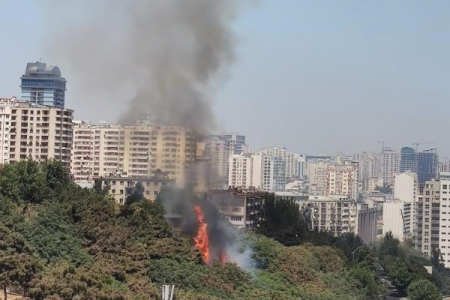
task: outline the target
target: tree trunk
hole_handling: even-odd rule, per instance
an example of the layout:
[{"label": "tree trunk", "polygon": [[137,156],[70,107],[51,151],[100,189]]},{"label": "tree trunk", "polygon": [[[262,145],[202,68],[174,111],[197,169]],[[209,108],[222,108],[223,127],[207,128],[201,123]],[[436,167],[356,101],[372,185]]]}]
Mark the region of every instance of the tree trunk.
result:
[{"label": "tree trunk", "polygon": [[5,285],[4,290],[4,298],[2,299],[7,300],[7,289]]}]

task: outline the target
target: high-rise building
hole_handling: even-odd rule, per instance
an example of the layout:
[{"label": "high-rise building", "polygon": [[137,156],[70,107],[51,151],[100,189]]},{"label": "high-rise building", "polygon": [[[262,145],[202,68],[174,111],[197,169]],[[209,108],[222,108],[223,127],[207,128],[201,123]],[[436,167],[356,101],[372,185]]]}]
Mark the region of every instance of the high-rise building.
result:
[{"label": "high-rise building", "polygon": [[357,178],[357,167],[351,163],[347,163],[345,164],[333,164],[328,166],[327,173],[327,195],[343,195],[348,197],[352,200],[357,200],[358,196],[357,187],[358,183]]},{"label": "high-rise building", "polygon": [[252,186],[252,160],[251,153],[244,153],[239,155],[235,154],[230,157],[229,162],[229,177],[228,182],[229,186],[234,187],[238,187],[246,189]]},{"label": "high-rise building", "polygon": [[245,142],[245,136],[236,134],[227,134],[223,135],[211,135],[206,138],[206,156],[209,157],[209,160],[214,173],[217,178],[216,182],[217,188],[226,188],[230,185],[228,181],[229,177],[229,161],[232,155],[238,155],[244,152],[246,147]]},{"label": "high-rise building", "polygon": [[327,161],[319,161],[311,163],[308,161],[307,165],[309,185],[309,195],[327,195],[328,167],[331,164]]},{"label": "high-rise building", "polygon": [[[448,180],[446,183],[438,181],[426,181],[420,188],[418,196],[414,207],[415,213],[414,236],[414,247],[421,252],[426,257],[431,257],[432,250],[433,248],[440,249],[440,229],[441,225],[450,228],[448,220],[447,214],[441,216],[440,208],[441,206],[441,197],[445,195],[445,203],[449,201],[448,194],[440,194],[441,187],[445,184],[447,189],[450,183]],[[447,237],[443,240],[447,243]],[[447,259],[446,257],[446,266],[448,266]],[[444,221],[447,224],[443,224]],[[443,204],[447,206],[448,204]]]},{"label": "high-rise building", "polygon": [[62,162],[65,166],[69,167],[71,159],[72,140],[73,124],[72,126],[73,111],[67,109],[63,109],[40,105],[33,104],[26,101],[21,101],[14,98],[9,99],[0,99],[0,123],[1,129],[0,142],[1,164],[10,163],[28,159],[30,158],[37,161],[44,161],[50,159],[54,159]]},{"label": "high-rise building", "polygon": [[262,159],[262,190],[271,191],[284,191],[286,184],[286,164],[284,160],[280,157],[276,157],[270,156],[263,154]]},{"label": "high-rise building", "polygon": [[423,184],[427,181],[429,181],[433,179],[437,179],[438,175],[438,166],[439,162],[438,160],[438,156],[435,149],[432,149],[417,153],[417,171],[419,184]]},{"label": "high-rise building", "polygon": [[417,167],[416,166],[416,153],[414,149],[409,147],[403,147],[400,152],[400,157],[399,172],[401,173],[409,171],[412,172],[416,172]]},{"label": "high-rise building", "polygon": [[39,62],[35,63],[28,63],[26,67],[25,73],[21,78],[21,83],[22,99],[34,104],[45,105],[60,108],[65,108],[65,102],[66,80],[61,76],[61,72],[58,67]]},{"label": "high-rise building", "polygon": [[119,176],[134,178],[151,177],[158,170],[168,174],[169,178],[174,180],[179,187],[190,183],[195,176],[189,173],[196,159],[196,138],[190,130],[179,126],[163,126],[146,124],[121,126],[102,123],[94,125],[82,123],[77,123],[74,129],[74,143],[72,153],[71,171],[77,183],[92,183],[95,178],[104,177]]},{"label": "high-rise building", "polygon": [[393,184],[394,176],[392,176],[396,173],[399,173],[400,154],[396,151],[391,149],[383,149],[382,156],[382,171],[383,183],[386,185],[391,185]]},{"label": "high-rise building", "polygon": [[361,185],[361,191],[368,191],[369,183],[369,179],[377,178],[381,177],[381,163],[380,154],[374,153],[362,152],[364,153],[358,153],[353,156],[353,161],[358,162],[358,180]]},{"label": "high-rise building", "polygon": [[289,179],[297,176],[296,175],[295,173],[297,169],[295,158],[295,154],[291,152],[288,149],[284,148],[274,147],[272,148],[267,148],[262,150],[262,151],[266,156],[279,157],[285,162],[286,169],[285,172],[287,178]]}]

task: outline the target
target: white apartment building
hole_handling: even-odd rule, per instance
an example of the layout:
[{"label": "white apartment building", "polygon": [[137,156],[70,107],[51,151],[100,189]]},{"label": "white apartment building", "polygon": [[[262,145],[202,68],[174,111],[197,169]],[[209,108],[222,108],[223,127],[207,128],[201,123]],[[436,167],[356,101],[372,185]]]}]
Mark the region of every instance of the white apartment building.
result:
[{"label": "white apartment building", "polygon": [[400,153],[394,150],[390,149],[383,149],[382,158],[382,175],[384,184],[388,184],[389,185],[393,184],[394,180],[394,174],[399,173],[400,155]]},{"label": "white apartment building", "polygon": [[343,195],[348,196],[351,200],[356,200],[358,196],[357,168],[352,164],[345,163],[347,164],[333,164],[328,166],[327,173],[327,195]]},{"label": "white apartment building", "polygon": [[284,191],[286,184],[286,164],[284,160],[280,157],[267,156],[263,154],[262,159],[262,190],[269,191]]},{"label": "white apartment building", "polygon": [[302,179],[306,176],[307,166],[306,159],[307,161],[306,155],[302,154],[294,154],[294,172],[293,176],[297,178]]},{"label": "white apartment building", "polygon": [[[450,172],[441,172],[439,176],[440,191],[439,216],[439,246],[446,268],[450,267]],[[431,230],[431,236],[435,235],[436,231]],[[432,211],[432,216],[436,213]]]},{"label": "white apartment building", "polygon": [[121,176],[129,178],[135,178],[150,177],[158,170],[168,174],[170,179],[175,179],[177,185],[182,186],[194,177],[188,174],[196,156],[196,143],[194,134],[188,129],[177,126],[163,126],[147,124],[131,125],[124,126],[101,123],[93,125],[76,121],[74,131],[74,142],[72,153],[71,171],[77,183],[81,184],[92,183],[94,177],[102,177]]},{"label": "white apartment building", "polygon": [[296,159],[296,155],[285,148],[274,147],[272,148],[267,148],[262,150],[261,152],[267,156],[276,157],[280,157],[285,163],[286,168],[285,173],[286,178],[291,179],[289,178],[297,177],[299,171],[298,167],[298,163]]},{"label": "white apartment building", "polygon": [[[449,223],[448,221],[447,214],[440,215],[441,197],[441,185],[447,184],[447,189],[450,182],[446,183],[438,181],[427,181],[423,187],[419,192],[415,206],[414,243],[414,247],[421,252],[426,257],[431,257],[431,252],[433,247],[440,248],[440,226],[443,225],[446,229],[450,224],[441,224],[441,219],[443,223]],[[450,260],[450,258],[445,257],[446,262],[446,266],[450,266],[446,260]],[[443,238],[443,242],[447,242],[447,238]],[[447,251],[447,245],[443,245],[445,248]],[[447,202],[448,200],[442,201]]]},{"label": "white apartment building", "polygon": [[306,200],[296,200],[300,207],[301,211],[305,212],[309,211],[311,218],[310,228],[314,230],[331,232],[336,236],[349,232],[357,232],[357,213],[356,202],[352,201],[346,196],[333,195],[331,196],[311,196]]},{"label": "white apartment building", "polygon": [[229,160],[229,175],[228,182],[231,187],[240,187],[246,189],[252,186],[252,158],[250,153],[246,153],[248,154],[232,155]]},{"label": "white apartment building", "polygon": [[329,162],[325,161],[319,161],[315,162],[308,162],[307,165],[309,185],[309,195],[327,195],[328,170]]},{"label": "white apartment building", "polygon": [[12,98],[8,99],[0,99],[0,130],[1,162],[2,164],[29,159],[30,158],[37,161],[44,161],[50,159],[54,159],[60,161],[66,166],[70,166],[72,143],[72,127],[73,110],[50,107],[19,100]]},{"label": "white apartment building", "polygon": [[7,99],[0,99],[0,140],[1,141],[0,146],[0,163],[5,164],[9,163],[10,153],[10,141],[11,119],[11,107],[7,106],[1,105],[2,104],[8,103]]}]

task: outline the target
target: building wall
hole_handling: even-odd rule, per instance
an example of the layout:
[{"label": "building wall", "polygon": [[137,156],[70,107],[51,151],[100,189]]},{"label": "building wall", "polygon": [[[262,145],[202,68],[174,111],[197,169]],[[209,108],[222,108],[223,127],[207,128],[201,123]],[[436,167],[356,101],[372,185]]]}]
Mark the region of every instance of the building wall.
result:
[{"label": "building wall", "polygon": [[327,195],[327,183],[328,179],[327,178],[329,162],[321,161],[316,162],[307,163],[308,174],[309,186],[309,193],[312,195]]},{"label": "building wall", "polygon": [[383,205],[383,234],[388,232],[392,232],[393,236],[401,241],[404,241],[404,230],[405,230],[403,217],[402,216],[404,208],[402,202],[384,202]]},{"label": "building wall", "polygon": [[385,149],[382,154],[383,159],[382,166],[382,172],[383,180],[384,184],[388,184],[389,185],[393,184],[394,176],[392,176],[396,173],[399,173],[399,170],[400,156],[399,152],[389,149]]},{"label": "building wall", "polygon": [[414,238],[414,247],[418,250],[422,252],[425,257],[431,257],[431,251],[433,247],[439,247],[440,212],[440,181],[427,181],[419,192],[415,206],[415,211]]},{"label": "building wall", "polygon": [[336,196],[332,197],[322,196],[311,196],[306,200],[297,200],[300,210],[304,211],[309,208],[311,215],[312,229],[320,231],[328,231],[337,236],[347,232],[356,232],[357,228],[354,227],[356,223],[354,219],[356,218],[356,202],[348,200],[348,197],[344,196]]},{"label": "building wall", "polygon": [[44,161],[50,159],[54,159],[60,161],[66,166],[70,166],[72,142],[72,117],[73,111],[64,109],[32,104],[28,102],[13,98],[9,99],[0,99],[0,106],[2,109],[0,115],[0,120],[1,130],[0,143],[2,154],[2,160],[0,163],[16,162],[30,158],[37,161]]},{"label": "building wall", "polygon": [[351,164],[334,164],[328,166],[327,173],[327,195],[335,195],[335,194],[348,196],[351,199],[356,200],[358,195],[357,190],[357,169]]},{"label": "building wall", "polygon": [[358,236],[362,239],[364,243],[369,244],[375,243],[379,235],[380,235],[379,220],[382,219],[383,210],[381,205],[369,208],[367,204],[363,204],[361,208],[358,211]]},{"label": "building wall", "polygon": [[[442,172],[440,175],[440,192],[439,215],[439,227],[438,231],[439,241],[439,246],[446,268],[450,267],[450,173],[446,172]],[[437,230],[431,230],[431,237],[436,236]],[[434,209],[434,214],[432,210],[432,216],[436,215],[437,209]]]},{"label": "building wall", "polygon": [[194,135],[187,129],[177,126],[161,126],[145,124],[121,126],[102,123],[94,125],[77,122],[74,129],[74,146],[72,150],[72,158],[71,171],[77,183],[90,182],[95,177],[106,177],[120,174],[131,178],[150,177],[158,170],[167,173],[171,179],[175,179],[177,186],[184,186],[189,179],[194,179],[195,176],[188,176],[192,166],[196,159],[196,141]]}]

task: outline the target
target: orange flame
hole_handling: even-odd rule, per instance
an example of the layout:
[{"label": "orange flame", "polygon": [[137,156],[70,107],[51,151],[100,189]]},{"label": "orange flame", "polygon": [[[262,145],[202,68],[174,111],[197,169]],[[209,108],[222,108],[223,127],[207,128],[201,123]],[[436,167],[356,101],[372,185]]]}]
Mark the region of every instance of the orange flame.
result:
[{"label": "orange flame", "polygon": [[197,248],[202,254],[203,261],[208,264],[209,264],[210,257],[209,252],[209,243],[207,231],[207,223],[204,222],[204,215],[202,210],[199,206],[195,206],[194,209],[197,215],[197,219],[199,227],[198,228],[197,236],[195,237],[194,238],[195,244]]}]

